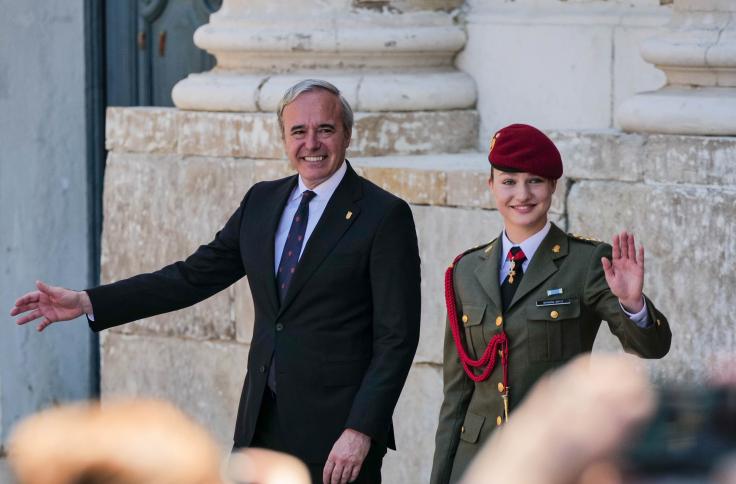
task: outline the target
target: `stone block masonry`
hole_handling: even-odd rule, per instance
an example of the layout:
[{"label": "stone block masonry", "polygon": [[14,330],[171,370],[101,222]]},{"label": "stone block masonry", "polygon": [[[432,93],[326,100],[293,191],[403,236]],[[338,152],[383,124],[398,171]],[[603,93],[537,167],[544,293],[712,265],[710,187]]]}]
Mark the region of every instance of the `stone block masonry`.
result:
[{"label": "stone block masonry", "polygon": [[[620,229],[633,230],[648,252],[645,289],[670,319],[674,344],[667,358],[649,363],[658,380],[703,381],[711,361],[736,346],[730,313],[736,304],[736,170],[736,138],[629,134],[608,130],[550,132],[563,154],[565,173],[554,199],[551,219],[569,231],[607,240]],[[111,281],[185,257],[199,245],[210,240],[254,182],[292,174],[282,152],[274,115],[195,112],[149,109],[109,109],[107,133],[109,154],[105,185],[102,278]],[[418,353],[395,415],[399,452],[390,452],[385,459],[385,483],[426,483],[430,471],[437,415],[442,396],[441,361],[445,319],[442,276],[449,261],[463,249],[489,241],[501,233],[502,221],[487,191],[488,155],[475,149],[477,113],[463,110],[431,113],[358,113],[350,161],[361,174],[410,202],[417,226],[422,264],[422,330]],[[102,340],[102,395],[150,395],[170,399],[207,426],[224,446],[229,445],[249,347],[253,309],[245,279],[200,305],[109,330]],[[619,348],[603,324],[597,349]],[[432,129],[440,119],[448,129]]]}]

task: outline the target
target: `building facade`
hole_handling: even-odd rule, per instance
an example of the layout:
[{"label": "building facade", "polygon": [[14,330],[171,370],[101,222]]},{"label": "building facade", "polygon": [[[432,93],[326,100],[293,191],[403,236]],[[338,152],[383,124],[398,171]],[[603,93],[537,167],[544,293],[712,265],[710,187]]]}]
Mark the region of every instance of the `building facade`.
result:
[{"label": "building facade", "polygon": [[[527,122],[546,130],[562,150],[565,169],[551,211],[553,220],[566,230],[606,240],[622,229],[632,230],[647,250],[646,290],[670,320],[674,338],[670,355],[649,365],[658,380],[702,383],[712,362],[736,346],[730,311],[736,300],[736,169],[736,6],[730,0],[519,0],[512,2],[500,0],[223,0],[222,6],[194,35],[194,43],[217,59],[215,68],[183,79],[172,90],[175,108],[109,108],[106,127],[107,163],[104,188],[101,279],[108,282],[185,257],[200,244],[209,241],[253,183],[292,174],[282,150],[274,109],[283,90],[301,78],[320,77],[337,84],[356,110],[356,126],[348,159],[368,178],[408,200],[414,211],[422,260],[422,330],[419,350],[395,416],[398,450],[385,457],[385,482],[420,483],[428,481],[436,423],[442,396],[441,353],[444,325],[443,273],[446,266],[461,250],[496,238],[503,226],[486,187],[488,141],[496,129],[513,122]],[[101,395],[152,395],[170,399],[207,426],[225,446],[230,440],[251,337],[252,308],[247,284],[243,281],[192,308],[112,329],[101,336]],[[596,347],[602,351],[619,347],[603,326]]]}]

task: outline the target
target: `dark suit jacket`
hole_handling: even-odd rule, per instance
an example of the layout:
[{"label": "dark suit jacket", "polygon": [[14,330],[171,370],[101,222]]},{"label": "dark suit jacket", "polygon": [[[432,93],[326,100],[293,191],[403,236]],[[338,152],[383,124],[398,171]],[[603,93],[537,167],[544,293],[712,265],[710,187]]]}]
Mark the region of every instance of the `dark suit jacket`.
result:
[{"label": "dark suit jacket", "polygon": [[[466,254],[457,264],[454,273],[454,286],[459,316],[465,315],[464,342],[471,358],[479,358],[492,338],[505,329],[510,342],[508,380],[511,420],[514,409],[543,374],[564,364],[581,353],[590,352],[602,320],[607,321],[609,329],[617,336],[625,350],[645,358],[661,358],[669,351],[671,340],[671,332],[667,320],[650,299],[646,298],[650,328],[641,328],[628,318],[607,284],[601,262],[601,257],[611,258],[611,245],[569,235],[554,225],[533,256],[508,308],[503,312],[499,278],[502,250],[500,238]],[[499,361],[487,380],[475,383],[464,372],[448,325],[446,330],[444,352],[444,400],[441,406],[431,480],[432,484],[456,483],[482,445],[504,420],[503,390],[499,386],[503,378],[502,367]],[[551,295],[546,291],[560,288],[563,293]]]},{"label": "dark suit jacket", "polygon": [[287,199],[297,182],[297,176],[255,184],[214,240],[184,260],[154,272],[88,290],[96,320],[89,325],[96,331],[138,319],[189,306],[211,296],[247,274],[255,309],[255,321],[247,372],[238,411],[234,440],[236,446],[248,446],[252,439],[272,356],[275,354],[279,417],[294,454],[309,463],[324,463],[335,441],[346,427],[368,434],[376,445],[394,447],[392,413],[408,373],[418,343],[420,311],[420,266],[415,229],[410,209],[407,203],[357,175],[349,166],[307,243],[283,303],[279,305],[274,274],[274,235]]}]

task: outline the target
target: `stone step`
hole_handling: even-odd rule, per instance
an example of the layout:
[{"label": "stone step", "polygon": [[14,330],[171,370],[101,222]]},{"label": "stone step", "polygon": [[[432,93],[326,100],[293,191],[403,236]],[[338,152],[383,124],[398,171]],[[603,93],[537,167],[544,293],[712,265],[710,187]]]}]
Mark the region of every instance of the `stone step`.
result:
[{"label": "stone step", "polygon": [[[185,155],[226,156],[265,159],[281,159],[284,155],[281,136],[276,116],[272,112],[234,113],[191,111],[154,107],[114,108],[107,109],[106,148],[111,151],[166,153]],[[388,112],[356,112],[350,156],[413,155],[439,153],[455,153],[477,149],[479,117],[476,110],[450,110],[444,111]]]},{"label": "stone step", "polygon": [[[350,159],[357,171],[368,179],[412,204],[469,208],[492,209],[497,208],[489,190],[488,183],[490,168],[487,158],[487,153],[477,152],[464,152],[466,153],[411,156],[360,157]],[[566,184],[563,180],[558,186],[550,209],[552,213],[560,214],[564,212],[564,201],[566,193]]]}]

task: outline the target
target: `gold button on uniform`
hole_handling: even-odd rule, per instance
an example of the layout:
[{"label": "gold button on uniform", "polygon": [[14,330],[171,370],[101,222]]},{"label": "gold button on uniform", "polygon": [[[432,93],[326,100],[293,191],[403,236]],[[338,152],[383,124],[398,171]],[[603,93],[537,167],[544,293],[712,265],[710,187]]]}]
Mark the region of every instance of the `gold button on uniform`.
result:
[{"label": "gold button on uniform", "polygon": [[498,384],[498,391],[501,393],[503,393],[505,389],[504,383],[500,382]]},{"label": "gold button on uniform", "polygon": [[468,323],[469,319],[468,315],[464,314],[462,317],[463,324],[464,323]]},{"label": "gold button on uniform", "polygon": [[561,248],[559,244],[557,244],[553,246],[552,251],[555,253],[559,253]]},{"label": "gold button on uniform", "polygon": [[496,420],[497,427],[498,425],[499,427],[502,423],[502,417],[500,416],[498,416]]},{"label": "gold button on uniform", "polygon": [[559,315],[558,311],[552,310],[554,311],[551,311],[550,316],[552,319],[556,319],[560,316]]},{"label": "gold button on uniform", "polygon": [[496,320],[495,321],[496,326],[501,326],[503,322],[503,320],[502,316],[497,316]]}]

